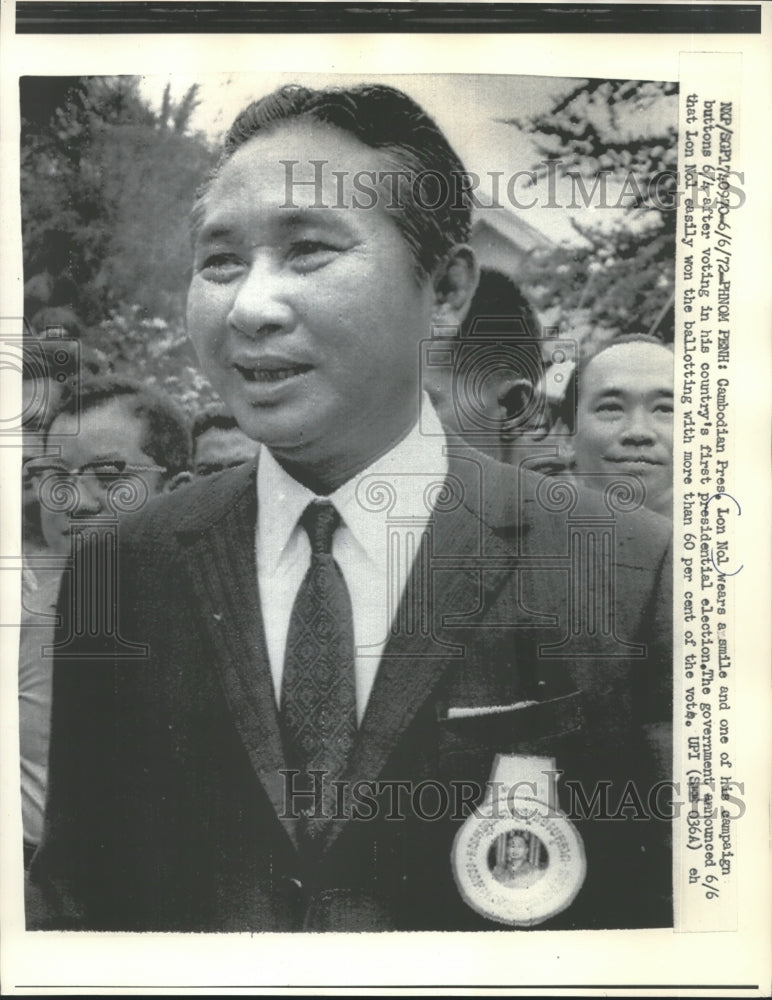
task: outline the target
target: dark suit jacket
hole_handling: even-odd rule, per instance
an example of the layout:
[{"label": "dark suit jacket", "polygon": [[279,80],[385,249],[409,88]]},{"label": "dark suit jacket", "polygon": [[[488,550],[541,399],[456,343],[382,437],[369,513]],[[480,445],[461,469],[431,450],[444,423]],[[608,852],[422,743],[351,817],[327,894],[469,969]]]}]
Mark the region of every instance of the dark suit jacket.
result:
[{"label": "dark suit jacket", "polygon": [[[263,634],[254,555],[255,466],[232,470],[162,498],[120,525],[115,593],[94,629],[94,609],[114,570],[99,578],[91,549],[61,589],[61,653],[55,667],[49,795],[44,839],[31,873],[55,909],[47,926],[137,930],[274,930],[497,929],[463,902],[452,876],[449,849],[466,812],[454,806],[451,782],[470,781],[484,788],[496,753],[545,755],[557,759],[563,808],[570,782],[578,782],[589,801],[598,782],[611,782],[603,818],[577,819],[587,855],[588,877],[574,904],[543,928],[658,926],[671,922],[666,823],[650,819],[649,789],[660,774],[646,734],[669,716],[671,666],[669,524],[646,512],[611,514],[601,497],[576,497],[548,481],[462,449],[450,461],[449,492],[438,506],[427,536],[428,573],[413,572],[410,603],[426,617],[406,617],[388,641],[347,774],[351,783],[380,781],[380,800],[330,823],[319,857],[309,859],[296,849],[296,824],[288,813],[281,733]],[[426,794],[419,804],[387,782],[440,782],[449,790],[449,807],[433,820],[443,803]],[[450,707],[513,705],[526,699],[538,705],[482,717],[447,718]]]}]

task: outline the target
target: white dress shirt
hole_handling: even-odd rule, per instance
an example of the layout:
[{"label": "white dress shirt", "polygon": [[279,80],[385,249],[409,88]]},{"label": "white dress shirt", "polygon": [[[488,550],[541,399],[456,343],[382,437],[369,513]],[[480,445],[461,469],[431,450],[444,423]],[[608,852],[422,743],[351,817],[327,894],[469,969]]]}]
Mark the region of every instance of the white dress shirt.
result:
[{"label": "white dress shirt", "polygon": [[[293,603],[310,562],[310,544],[305,530],[297,523],[308,503],[325,498],[335,505],[343,521],[334,534],[332,553],[342,572],[351,597],[354,623],[357,717],[362,720],[389,632],[412,567],[417,544],[431,517],[432,484],[439,486],[447,477],[446,437],[430,402],[425,397],[422,420],[396,446],[328,497],[318,497],[284,471],[265,447],[260,450],[257,478],[258,512],[255,544],[259,593],[267,647],[276,699],[280,703],[286,640]],[[389,527],[392,533],[391,560],[389,556]]]}]

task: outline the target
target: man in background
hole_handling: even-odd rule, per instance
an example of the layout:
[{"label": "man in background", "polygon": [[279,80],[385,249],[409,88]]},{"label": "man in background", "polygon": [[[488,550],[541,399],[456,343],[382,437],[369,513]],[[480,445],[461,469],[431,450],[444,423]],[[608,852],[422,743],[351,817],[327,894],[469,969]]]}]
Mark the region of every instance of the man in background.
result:
[{"label": "man in background", "polygon": [[572,472],[588,487],[601,490],[620,474],[637,477],[644,491],[644,503],[648,508],[668,517],[672,517],[673,460],[673,350],[660,340],[644,335],[626,335],[613,340],[579,364],[576,374],[576,409],[574,434],[570,443]]},{"label": "man in background", "polygon": [[444,346],[450,351],[447,359],[433,364],[429,355],[424,362],[424,383],[451,442],[467,444],[502,462],[519,465],[527,460],[528,468],[544,473],[563,470],[566,464],[558,456],[558,448],[547,439],[553,423],[552,406],[545,393],[545,370],[540,323],[528,299],[507,275],[484,267],[467,315],[456,338],[437,338],[426,344],[435,358]]},{"label": "man in background", "polygon": [[159,392],[128,379],[106,377],[84,381],[79,392],[71,389],[52,411],[44,440],[46,453],[27,464],[40,512],[40,523],[45,547],[32,562],[25,592],[19,656],[19,697],[22,812],[26,863],[31,857],[41,838],[47,779],[51,697],[52,655],[42,650],[53,643],[56,601],[62,572],[78,543],[78,524],[117,516],[110,495],[127,488],[139,508],[150,497],[171,490],[189,477],[190,435],[186,419],[178,408]]},{"label": "man in background", "polygon": [[193,472],[196,477],[205,477],[229,468],[235,467],[251,460],[256,454],[258,447],[256,442],[243,433],[233,417],[221,406],[213,406],[203,411],[195,418],[192,429],[193,449]]}]

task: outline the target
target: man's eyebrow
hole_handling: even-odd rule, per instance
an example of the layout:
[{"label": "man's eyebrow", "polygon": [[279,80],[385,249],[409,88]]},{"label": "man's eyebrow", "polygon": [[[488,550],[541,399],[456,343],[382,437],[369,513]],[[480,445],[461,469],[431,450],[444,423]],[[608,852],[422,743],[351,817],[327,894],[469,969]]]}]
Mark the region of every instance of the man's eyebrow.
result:
[{"label": "man's eyebrow", "polygon": [[[629,395],[629,390],[621,389],[611,386],[599,389],[591,394],[591,399],[596,402],[608,399],[622,399]],[[674,396],[674,390],[670,388],[657,388],[645,394],[646,398],[667,398],[672,399]]]},{"label": "man's eyebrow", "polygon": [[[284,210],[282,206],[280,212],[274,217],[274,221],[279,227],[290,231],[321,224],[326,227],[345,228],[345,221],[341,212],[327,206],[315,208],[311,206],[307,207],[292,206]],[[205,224],[196,232],[195,237],[198,242],[215,242],[232,238],[236,231],[238,223],[229,221],[214,219]]]},{"label": "man's eyebrow", "polygon": [[624,395],[626,391],[613,387],[603,387],[597,390],[594,394],[594,398],[601,398],[609,396],[615,397]]},{"label": "man's eyebrow", "polygon": [[321,206],[317,207],[309,206],[307,207],[293,207],[291,211],[282,211],[280,218],[282,224],[289,227],[299,227],[320,221],[338,223],[341,219],[341,212],[329,206]]},{"label": "man's eyebrow", "polygon": [[88,460],[89,461],[83,464],[87,466],[103,463],[126,461],[118,453],[114,452],[101,454]]},{"label": "man's eyebrow", "polygon": [[223,239],[227,239],[233,233],[233,227],[228,224],[222,223],[215,223],[211,224],[206,224],[199,228],[195,234],[196,241],[203,241],[216,242]]}]

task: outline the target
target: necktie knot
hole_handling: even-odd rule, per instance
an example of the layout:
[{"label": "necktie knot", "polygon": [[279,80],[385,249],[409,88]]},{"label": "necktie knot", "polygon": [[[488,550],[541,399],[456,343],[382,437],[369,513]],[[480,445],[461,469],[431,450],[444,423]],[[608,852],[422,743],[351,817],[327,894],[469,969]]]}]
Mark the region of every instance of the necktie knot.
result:
[{"label": "necktie knot", "polygon": [[333,536],[341,521],[340,515],[335,506],[329,501],[316,501],[309,504],[301,516],[300,523],[308,535],[312,554],[316,555],[325,554],[331,554]]}]

